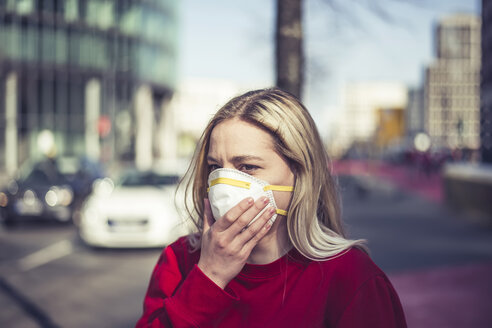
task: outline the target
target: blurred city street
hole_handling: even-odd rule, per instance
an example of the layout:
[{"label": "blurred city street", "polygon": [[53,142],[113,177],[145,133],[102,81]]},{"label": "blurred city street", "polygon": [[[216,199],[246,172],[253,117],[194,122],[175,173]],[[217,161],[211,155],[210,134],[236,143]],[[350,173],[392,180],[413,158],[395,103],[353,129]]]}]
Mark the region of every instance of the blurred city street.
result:
[{"label": "blurred city street", "polygon": [[[387,273],[400,296],[410,328],[491,328],[492,320],[492,95],[492,1],[481,0],[395,1],[295,0],[291,1],[51,0],[0,1],[0,328],[59,327],[133,327],[140,315],[149,279],[163,246],[194,229],[180,220],[188,193],[174,188],[184,174],[207,125],[214,114],[236,94],[275,86],[298,97],[311,115],[318,132],[333,163],[333,174],[337,176],[343,202],[343,217],[348,237],[366,239],[372,259]],[[282,143],[278,128],[270,134]]]},{"label": "blurred city street", "polygon": [[[341,175],[339,181],[343,193],[344,211],[348,232],[352,238],[367,238],[372,258],[389,276],[399,294],[407,316],[409,327],[492,327],[491,301],[492,285],[492,228],[448,209],[440,203],[399,185],[387,177],[352,175]],[[109,250],[89,248],[80,242],[73,226],[22,225],[0,232],[0,322],[5,327],[132,327],[140,314],[141,304],[152,269],[160,253],[160,249],[146,250]]]}]

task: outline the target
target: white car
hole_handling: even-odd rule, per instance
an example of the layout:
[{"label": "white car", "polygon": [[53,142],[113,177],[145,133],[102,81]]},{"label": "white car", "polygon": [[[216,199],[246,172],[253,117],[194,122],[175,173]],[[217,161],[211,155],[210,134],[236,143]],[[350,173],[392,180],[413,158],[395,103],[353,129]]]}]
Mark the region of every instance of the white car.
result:
[{"label": "white car", "polygon": [[123,175],[119,182],[115,184],[108,178],[99,180],[95,183],[94,190],[83,206],[80,217],[79,232],[83,241],[92,246],[101,247],[119,247],[123,248],[142,247],[158,247],[168,245],[181,236],[188,234],[192,231],[190,222],[184,222],[175,206],[175,197],[176,185],[179,179],[178,175],[165,175],[154,172],[146,172],[132,171]]}]

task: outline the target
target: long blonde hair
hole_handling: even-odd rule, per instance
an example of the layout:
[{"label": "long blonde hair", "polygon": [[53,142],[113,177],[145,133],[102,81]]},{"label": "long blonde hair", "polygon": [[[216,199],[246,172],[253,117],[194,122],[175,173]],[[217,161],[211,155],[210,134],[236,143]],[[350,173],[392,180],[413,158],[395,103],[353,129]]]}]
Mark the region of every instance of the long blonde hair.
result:
[{"label": "long blonde hair", "polygon": [[203,199],[207,197],[207,179],[210,172],[206,160],[209,148],[210,138],[213,128],[223,121],[233,118],[238,118],[262,128],[272,135],[276,152],[287,160],[295,176],[295,187],[288,210],[287,221],[288,235],[294,247],[307,258],[314,260],[321,260],[335,255],[353,246],[362,246],[364,240],[346,240],[341,220],[341,207],[336,182],[330,172],[330,162],[314,122],[307,110],[294,96],[277,88],[271,88],[247,92],[230,100],[217,112],[208,124],[202,135],[189,168],[185,176],[185,193],[192,196],[191,203],[185,206],[199,233],[189,237],[193,248],[199,248],[201,232],[202,232],[204,210]]}]

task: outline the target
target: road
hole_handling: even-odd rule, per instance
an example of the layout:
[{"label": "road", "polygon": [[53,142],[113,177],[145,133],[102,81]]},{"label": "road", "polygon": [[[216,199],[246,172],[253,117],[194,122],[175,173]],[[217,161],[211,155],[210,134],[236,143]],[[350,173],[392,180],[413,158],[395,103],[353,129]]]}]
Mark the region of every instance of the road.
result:
[{"label": "road", "polygon": [[[344,213],[348,232],[351,238],[367,238],[372,258],[390,277],[401,298],[410,327],[492,327],[491,303],[492,287],[489,278],[492,274],[492,229],[461,215],[454,213],[441,204],[401,190],[379,180],[366,180],[344,177],[339,180],[343,191]],[[0,231],[0,327],[133,327],[141,311],[142,301],[151,271],[161,250],[105,250],[89,248],[80,241],[73,226],[23,225],[12,229]]]},{"label": "road", "polygon": [[367,239],[372,256],[376,263],[388,273],[396,273],[404,271],[438,267],[479,263],[492,260],[492,226],[467,215],[456,213],[440,203],[426,199],[416,194],[405,192],[379,180],[373,180],[362,184],[369,190],[364,196],[353,192],[353,185],[358,183],[351,178],[344,178],[340,183],[344,192],[344,215],[349,236]]},{"label": "road", "polygon": [[[60,227],[54,226],[42,227],[22,226],[12,230],[0,230],[1,256],[0,272],[3,283],[0,289],[0,327],[133,327],[141,312],[143,298],[151,271],[161,250],[111,250],[91,249],[82,244],[72,226]],[[9,293],[8,287],[13,288],[13,293]]]}]

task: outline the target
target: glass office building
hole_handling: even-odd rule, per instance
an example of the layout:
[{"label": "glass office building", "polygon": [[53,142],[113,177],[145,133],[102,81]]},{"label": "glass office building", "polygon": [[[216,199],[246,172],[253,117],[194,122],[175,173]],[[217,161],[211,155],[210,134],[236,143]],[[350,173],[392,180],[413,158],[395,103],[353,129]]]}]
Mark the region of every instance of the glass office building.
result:
[{"label": "glass office building", "polygon": [[[49,151],[64,156],[78,156],[85,155],[107,161],[127,159],[135,159],[139,152],[138,145],[150,140],[148,124],[153,124],[161,119],[163,108],[173,92],[176,77],[177,1],[169,0],[0,0],[0,168],[9,171],[27,159],[39,156],[41,151]],[[43,143],[48,131],[52,138],[53,149],[44,149]]]}]

